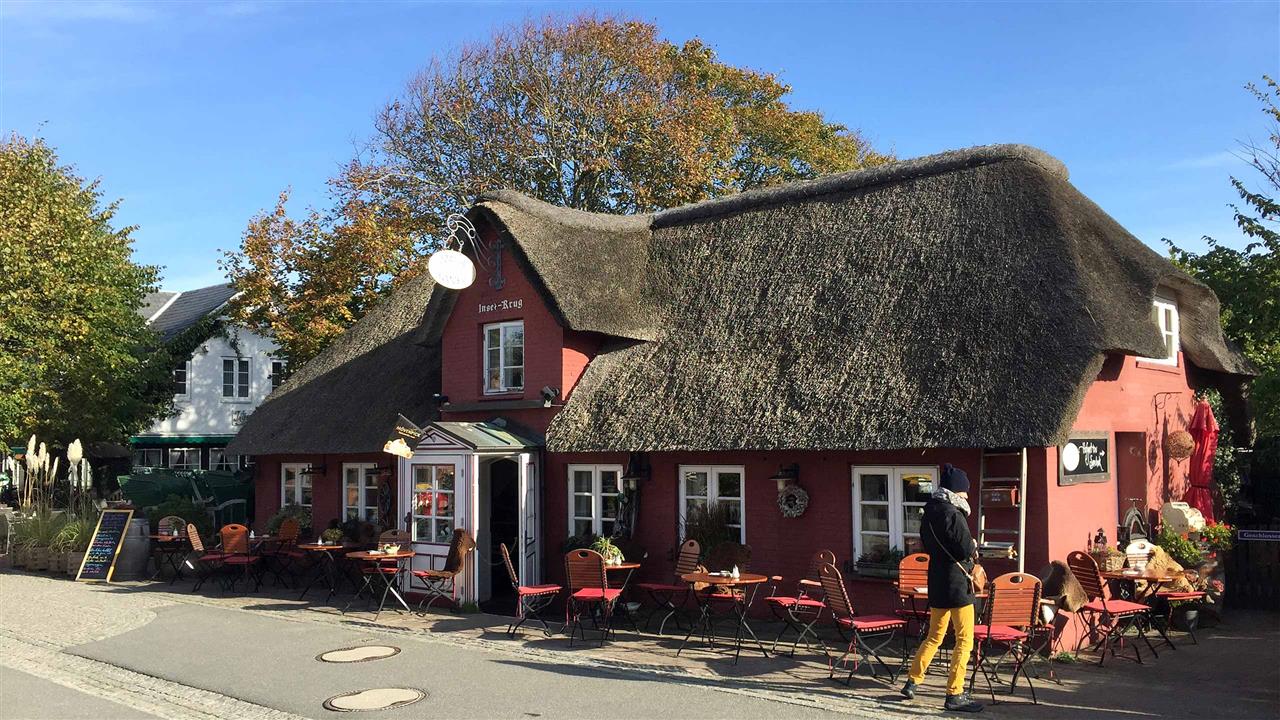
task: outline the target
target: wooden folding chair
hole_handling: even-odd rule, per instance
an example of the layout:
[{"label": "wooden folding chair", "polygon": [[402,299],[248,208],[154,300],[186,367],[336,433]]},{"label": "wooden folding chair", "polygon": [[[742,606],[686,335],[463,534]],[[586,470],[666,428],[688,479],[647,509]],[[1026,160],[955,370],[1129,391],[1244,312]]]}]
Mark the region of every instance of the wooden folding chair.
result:
[{"label": "wooden folding chair", "polygon": [[1037,625],[1041,587],[1040,579],[1031,574],[1014,572],[999,576],[989,583],[987,600],[981,624],[975,625],[974,632],[976,652],[970,685],[971,689],[981,667],[992,695],[992,701],[996,702],[992,679],[996,674],[997,667],[991,663],[992,648],[1001,645],[1005,650],[1000,659],[1011,656],[1014,662],[1009,691],[1009,695],[1014,692],[1019,673],[1026,679],[1034,704],[1038,704],[1033,683],[1024,666],[1034,653],[1029,640],[1029,631]]},{"label": "wooden folding chair", "polygon": [[[1146,632],[1150,624],[1150,607],[1138,603],[1116,599],[1108,599],[1105,584],[1096,561],[1090,554],[1073,550],[1067,557],[1067,565],[1090,600],[1078,612],[1088,631],[1077,643],[1076,651],[1077,655],[1086,637],[1101,636],[1092,647],[1101,649],[1099,665],[1103,664],[1109,649],[1115,657],[1120,655],[1112,645],[1118,640],[1123,646],[1124,633],[1131,629],[1135,631],[1136,637],[1145,642],[1154,657],[1159,657]],[[1133,642],[1134,658],[1139,664],[1143,662],[1138,644]]]},{"label": "wooden folding chair", "polygon": [[[475,544],[468,532],[464,529],[455,529],[447,554],[443,555],[445,562],[441,569],[411,570],[411,587],[413,577],[424,583],[418,587],[427,593],[419,603],[419,610],[424,612],[439,600],[448,600],[452,605],[451,610],[456,610],[458,605],[456,579],[465,571],[467,559],[474,549]],[[420,553],[417,555],[433,558],[429,562],[434,566],[434,560],[443,556],[434,553]]]},{"label": "wooden folding chair", "polygon": [[153,544],[153,556],[156,566],[156,571],[152,579],[161,577],[164,565],[168,565],[173,572],[169,584],[172,585],[181,575],[181,562],[186,556],[188,549],[185,539],[187,522],[182,518],[175,515],[162,517],[157,523],[157,534],[161,536],[173,536],[181,539],[166,541],[158,541]]},{"label": "wooden folding chair", "polygon": [[269,546],[260,552],[263,557],[266,570],[272,573],[278,585],[290,586],[285,577],[294,563],[303,560],[307,554],[296,548],[298,538],[300,534],[300,525],[297,519],[292,517],[286,517],[282,521],[276,533]]},{"label": "wooden folding chair", "polygon": [[205,581],[220,569],[225,553],[206,550],[195,524],[188,524],[186,528],[188,541],[192,549],[191,559],[186,563],[197,574],[197,580],[193,587],[192,592],[198,591]]},{"label": "wooden folding chair", "polygon": [[541,624],[547,637],[551,635],[551,630],[540,613],[555,600],[563,588],[559,585],[551,584],[544,584],[529,586],[521,585],[505,543],[500,545],[500,553],[513,587],[517,593],[516,622],[509,625],[508,636],[513,637],[520,626],[532,618]]},{"label": "wooden folding chair", "polygon": [[793,658],[800,641],[805,643],[807,650],[811,647],[807,637],[812,636],[821,645],[821,641],[813,629],[819,620],[825,606],[822,600],[822,588],[819,569],[825,564],[834,565],[836,560],[834,553],[828,550],[821,550],[812,557],[808,573],[796,582],[796,594],[791,596],[776,594],[776,583],[781,581],[780,577],[774,576],[774,592],[764,599],[774,616],[786,623],[775,639],[770,652],[776,652],[776,646],[789,630],[798,634],[792,645],[790,654]]},{"label": "wooden folding chair", "polygon": [[[249,530],[246,526],[238,524],[228,524],[220,530],[222,557],[221,563],[223,568],[230,568],[234,571],[229,575],[225,589],[233,592],[238,574],[247,581],[252,577],[255,581],[254,589],[255,593],[261,584],[261,573],[254,573],[262,559],[260,555],[253,554],[249,541]],[[235,572],[235,568],[241,568],[240,572]]]},{"label": "wooden folding chair", "polygon": [[[857,653],[845,684],[850,684],[859,664],[859,657],[871,667],[873,679],[878,677],[874,662],[879,663],[889,675],[890,683],[896,679],[897,673],[886,664],[879,654],[893,639],[893,635],[899,630],[903,631],[902,661],[899,665],[899,672],[906,659],[906,621],[899,617],[890,615],[878,615],[858,616],[850,600],[840,571],[833,563],[825,563],[820,568],[820,577],[825,604],[838,628],[851,634],[845,653],[837,660],[830,663],[830,677],[834,678],[836,664],[843,662],[853,653]],[[883,636],[883,642],[873,645],[870,641]]]},{"label": "wooden folding chair", "polygon": [[691,586],[679,578],[683,575],[697,571],[701,550],[699,544],[696,540],[690,539],[681,544],[676,557],[675,574],[675,583],[638,583],[636,587],[646,592],[655,604],[646,617],[644,626],[647,632],[651,619],[660,611],[667,610],[660,623],[658,634],[661,635],[667,621],[674,618],[678,629],[683,629],[679,617],[688,601]]},{"label": "wooden folding chair", "polygon": [[917,588],[928,588],[928,578],[929,557],[927,553],[914,553],[904,557],[899,564],[899,575],[894,584],[898,592],[899,606],[896,614],[905,620],[916,623],[917,639],[922,638],[927,632],[930,620],[930,612],[926,602],[918,601],[914,594]]},{"label": "wooden folding chair", "polygon": [[[601,633],[601,647],[611,632],[611,617],[613,608],[621,594],[621,590],[609,588],[604,559],[600,553],[587,549],[570,551],[565,557],[567,582],[570,595],[566,608],[566,626],[570,627],[570,646],[578,630],[582,630],[583,640],[586,641],[585,628],[581,623],[585,611],[592,610],[593,621]],[[600,620],[594,621],[597,614]]]}]

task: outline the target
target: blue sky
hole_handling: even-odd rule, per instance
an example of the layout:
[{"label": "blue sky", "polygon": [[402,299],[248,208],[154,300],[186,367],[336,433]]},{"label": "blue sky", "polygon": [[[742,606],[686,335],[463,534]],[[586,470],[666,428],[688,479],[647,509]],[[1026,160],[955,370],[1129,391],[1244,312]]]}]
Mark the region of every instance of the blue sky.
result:
[{"label": "blue sky", "polygon": [[654,21],[672,42],[700,36],[727,62],[779,73],[794,89],[791,102],[863,131],[876,145],[905,157],[996,141],[1038,145],[1066,162],[1076,186],[1153,247],[1165,236],[1197,246],[1205,233],[1238,245],[1241,239],[1231,220],[1229,174],[1253,178],[1235,154],[1237,140],[1265,138],[1264,116],[1242,86],[1266,73],[1280,76],[1280,2],[1131,4],[1057,3],[869,4],[597,3],[220,3],[0,2],[0,129],[44,136],[83,176],[100,177],[107,197],[121,199],[120,223],[137,225],[136,258],[164,266],[165,288],[186,289],[219,281],[218,251],[236,247],[248,219],[290,186],[297,206],[325,203],[324,182],[371,132],[373,116],[428,59],[525,17],[593,9]]}]

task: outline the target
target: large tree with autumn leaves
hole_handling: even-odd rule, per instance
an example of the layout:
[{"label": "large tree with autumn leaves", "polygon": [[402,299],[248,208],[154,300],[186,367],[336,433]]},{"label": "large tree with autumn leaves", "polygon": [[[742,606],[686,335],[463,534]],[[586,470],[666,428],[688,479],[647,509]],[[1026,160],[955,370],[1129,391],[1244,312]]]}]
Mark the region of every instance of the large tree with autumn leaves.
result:
[{"label": "large tree with autumn leaves", "polygon": [[878,164],[888,160],[855,131],[826,121],[819,112],[793,110],[785,100],[790,88],[772,74],[726,65],[699,39],[676,45],[661,39],[653,24],[609,17],[584,16],[569,20],[550,18],[500,30],[487,42],[463,47],[447,59],[432,60],[378,116],[372,141],[329,185],[334,206],[295,218],[288,213],[286,192],[272,209],[252,219],[238,251],[226,253],[222,266],[240,290],[239,309],[243,321],[274,334],[291,364],[311,358],[398,283],[422,270],[418,260],[435,246],[445,216],[466,209],[481,191],[505,186],[558,205],[599,212],[645,212],[778,183]]}]

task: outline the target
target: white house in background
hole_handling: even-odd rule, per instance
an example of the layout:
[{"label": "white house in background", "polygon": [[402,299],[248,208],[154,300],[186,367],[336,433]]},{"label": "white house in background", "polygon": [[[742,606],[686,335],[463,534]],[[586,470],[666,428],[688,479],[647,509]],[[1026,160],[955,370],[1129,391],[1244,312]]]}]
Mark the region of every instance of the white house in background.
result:
[{"label": "white house in background", "polygon": [[[242,466],[241,458],[226,455],[224,449],[244,420],[284,379],[284,362],[274,356],[277,346],[272,340],[238,325],[226,324],[225,330],[204,340],[186,362],[173,370],[176,413],[131,439],[134,466],[181,469],[233,470]],[[184,292],[159,292],[148,295],[139,311],[164,339],[171,340],[206,318],[220,314],[237,292],[230,284],[221,284]]]}]

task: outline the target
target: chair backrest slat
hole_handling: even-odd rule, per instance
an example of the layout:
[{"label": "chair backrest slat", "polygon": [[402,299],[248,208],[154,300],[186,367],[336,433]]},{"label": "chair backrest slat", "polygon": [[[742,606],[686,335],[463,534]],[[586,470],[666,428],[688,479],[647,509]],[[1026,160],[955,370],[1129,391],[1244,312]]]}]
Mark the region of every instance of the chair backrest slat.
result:
[{"label": "chair backrest slat", "polygon": [[834,565],[836,561],[834,553],[826,549],[817,551],[812,558],[808,573],[805,579],[820,583],[821,567],[826,564]]},{"label": "chair backrest slat", "polygon": [[238,524],[229,524],[220,529],[220,534],[222,542],[222,551],[231,554],[248,554],[250,550],[248,535],[249,531],[246,526]]},{"label": "chair backrest slat", "polygon": [[832,563],[826,563],[820,567],[819,574],[824,596],[824,602],[835,618],[853,618],[854,612],[842,576],[838,568]]},{"label": "chair backrest slat", "polygon": [[570,592],[586,588],[595,588],[608,589],[608,584],[603,555],[599,553],[588,549],[577,549],[566,554],[566,575]]},{"label": "chair backrest slat", "polygon": [[1067,555],[1067,563],[1068,567],[1088,597],[1090,601],[1094,600],[1105,599],[1105,594],[1102,577],[1096,560],[1088,554],[1080,551],[1073,551]]},{"label": "chair backrest slat", "polygon": [[680,546],[677,557],[675,568],[675,574],[677,578],[685,574],[696,572],[701,552],[700,545],[697,540],[692,539],[688,539]]},{"label": "chair backrest slat", "polygon": [[909,592],[915,588],[928,586],[928,577],[929,557],[927,553],[913,553],[905,557],[900,561],[899,568],[898,588],[902,591]]},{"label": "chair backrest slat", "polygon": [[204,553],[205,549],[203,542],[195,525],[189,523],[186,528],[188,540],[194,552],[199,553]]},{"label": "chair backrest slat", "polygon": [[186,523],[185,519],[175,515],[170,515],[160,519],[157,524],[157,532],[161,535],[170,535],[175,530],[181,531],[185,527]]},{"label": "chair backrest slat", "polygon": [[987,624],[1008,626],[1018,628],[1027,628],[1035,625],[1041,590],[1041,582],[1038,577],[1027,573],[1012,572],[997,577],[988,584],[989,595],[986,610]]},{"label": "chair backrest slat", "polygon": [[505,543],[501,543],[499,547],[501,557],[504,564],[513,587],[518,590],[520,585],[518,576],[515,569],[510,556],[509,550]]},{"label": "chair backrest slat", "polygon": [[467,557],[476,546],[467,530],[459,528],[454,531],[443,570],[456,576],[464,570]]},{"label": "chair backrest slat", "polygon": [[285,517],[282,521],[276,533],[276,539],[282,542],[287,543],[296,541],[300,533],[300,523],[295,517]]}]

